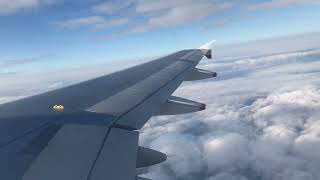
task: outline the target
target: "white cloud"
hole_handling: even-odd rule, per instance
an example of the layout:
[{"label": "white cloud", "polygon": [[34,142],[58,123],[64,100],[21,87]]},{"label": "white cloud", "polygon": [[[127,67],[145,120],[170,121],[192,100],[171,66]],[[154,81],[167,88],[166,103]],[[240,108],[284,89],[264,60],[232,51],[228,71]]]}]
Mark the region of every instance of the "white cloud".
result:
[{"label": "white cloud", "polygon": [[248,143],[246,138],[239,134],[235,133],[229,133],[225,134],[216,136],[212,135],[207,135],[211,137],[204,142],[204,159],[207,163],[209,170],[222,169],[226,169],[232,166],[236,167],[240,169],[246,169],[249,160],[248,147]]},{"label": "white cloud", "polygon": [[[233,4],[231,3],[224,3],[200,2],[196,2],[194,3],[190,3],[186,5],[178,6],[171,9],[166,13],[163,15],[156,17],[152,17],[149,21],[149,25],[153,27],[151,28],[162,27],[173,26],[181,24],[189,23],[195,20],[198,20],[206,18],[211,15],[219,12],[223,12],[226,9],[232,8]],[[198,13],[193,13],[196,12]]]},{"label": "white cloud", "polygon": [[92,9],[94,12],[98,12],[102,13],[111,14],[116,13],[125,8],[126,8],[131,5],[135,1],[133,0],[123,0],[121,1],[107,1],[96,5],[92,7]]},{"label": "white cloud", "polygon": [[267,1],[256,4],[253,4],[249,6],[249,9],[255,10],[260,9],[266,9],[279,8],[283,8],[291,6],[301,5],[308,4],[315,4],[320,2],[316,2],[313,0],[269,0]]},{"label": "white cloud", "polygon": [[[204,168],[201,162],[202,158],[201,155],[201,151],[199,147],[200,144],[195,141],[195,137],[191,135],[184,135],[177,133],[173,132],[159,138],[158,138],[149,145],[153,148],[161,150],[167,152],[170,158],[165,164],[167,166],[176,174],[174,175],[182,178],[188,176],[188,174],[192,174],[193,172],[197,172]],[[161,145],[166,144],[166,147]],[[183,151],[185,153],[179,153]],[[179,146],[176,145],[179,144]]]},{"label": "white cloud", "polygon": [[15,13],[20,10],[37,8],[38,7],[41,5],[55,4],[56,0],[0,0],[0,15],[6,15]]},{"label": "white cloud", "polygon": [[[177,26],[190,23],[197,20],[202,20],[216,14],[222,13],[230,9],[240,2],[236,0],[228,1],[202,0],[198,1],[186,0],[165,0],[161,1],[139,0],[127,0],[123,1],[108,1],[95,5],[91,8],[94,14],[110,14],[117,15],[124,18],[131,19],[132,21],[128,30],[119,34],[126,34],[134,32],[143,32],[150,31],[157,28]],[[95,21],[97,19],[91,19],[93,17],[89,17],[85,18],[80,18],[80,20],[90,18],[90,20]],[[86,23],[86,25],[91,25],[95,26],[95,23]],[[104,17],[100,16],[99,15],[99,19]],[[75,27],[80,27],[78,26],[72,26]]]},{"label": "white cloud", "polygon": [[[159,1],[141,0],[137,0],[137,4],[136,6],[137,12],[144,12],[142,13],[149,12],[153,12],[162,10],[166,10],[181,6],[184,6],[189,4],[192,3],[192,0],[167,0]],[[202,3],[202,1],[199,1],[199,3]]]},{"label": "white cloud", "polygon": [[136,26],[130,31],[135,32],[140,32],[149,31],[156,28],[163,27],[170,27],[190,23],[197,20],[201,20],[207,18],[212,15],[220,13],[232,8],[236,3],[232,1],[226,2],[205,0],[199,1],[183,1],[179,0],[167,1],[169,0],[161,1],[150,1],[142,0],[137,2],[136,11],[139,13],[145,13],[149,14],[148,19],[146,24]]},{"label": "white cloud", "polygon": [[88,17],[87,17],[71,19],[61,22],[57,23],[60,27],[65,28],[70,28],[89,27],[87,26],[92,27],[92,26],[97,29],[110,28],[110,27],[121,26],[126,24],[130,21],[129,20],[125,18],[119,19],[110,19],[108,20],[106,19],[102,16],[90,16]]},{"label": "white cloud", "polygon": [[127,30],[115,33],[118,35],[125,35],[130,33],[145,32],[151,31],[155,29],[172,27],[191,24],[196,21],[200,22],[202,20],[215,17],[218,25],[225,25],[234,21],[238,21],[245,17],[238,17],[235,19],[224,20],[219,22],[219,18],[226,18],[222,15],[233,13],[234,10],[247,11],[249,9],[254,10],[278,8],[284,8],[295,5],[316,4],[320,4],[311,0],[271,0],[258,2],[239,0],[201,0],[197,1],[187,0],[164,0],[160,1],[144,0],[132,0],[118,1],[112,0],[94,5],[91,9],[94,14],[100,14],[115,15],[126,18],[131,20]]},{"label": "white cloud", "polygon": [[249,180],[245,177],[240,175],[234,175],[229,173],[221,172],[223,173],[219,173],[216,175],[208,178],[205,180]]},{"label": "white cloud", "polygon": [[[29,58],[22,59],[6,60],[2,60],[0,63],[0,67],[2,70],[17,66],[22,65],[30,64],[38,62],[39,63],[44,62],[51,58],[57,56],[54,54],[45,54],[41,55]],[[1,74],[1,70],[0,72]]]}]

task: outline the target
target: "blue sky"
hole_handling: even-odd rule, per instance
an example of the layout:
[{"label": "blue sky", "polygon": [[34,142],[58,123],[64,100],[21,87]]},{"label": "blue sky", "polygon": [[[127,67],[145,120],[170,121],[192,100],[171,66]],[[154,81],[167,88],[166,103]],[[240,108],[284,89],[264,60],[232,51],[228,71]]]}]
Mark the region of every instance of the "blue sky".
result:
[{"label": "blue sky", "polygon": [[0,5],[0,62],[1,72],[11,72],[22,71],[31,72],[82,66],[94,64],[140,59],[148,57],[155,57],[169,53],[179,49],[190,48],[195,48],[212,39],[216,39],[219,44],[230,44],[238,42],[319,31],[320,27],[318,20],[320,18],[319,3],[314,1],[306,0],[228,0],[202,0],[198,1],[184,0],[165,0],[161,1],[147,0],[102,1],[98,0],[81,1],[61,0],[1,0]]}]

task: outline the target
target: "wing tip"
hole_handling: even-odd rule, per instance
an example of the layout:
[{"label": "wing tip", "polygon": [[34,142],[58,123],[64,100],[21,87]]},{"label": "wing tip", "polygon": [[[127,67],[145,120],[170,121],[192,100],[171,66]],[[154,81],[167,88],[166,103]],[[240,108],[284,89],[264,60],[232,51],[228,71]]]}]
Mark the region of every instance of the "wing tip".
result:
[{"label": "wing tip", "polygon": [[214,45],[216,41],[217,40],[212,40],[208,42],[201,46],[199,49],[213,49]]}]

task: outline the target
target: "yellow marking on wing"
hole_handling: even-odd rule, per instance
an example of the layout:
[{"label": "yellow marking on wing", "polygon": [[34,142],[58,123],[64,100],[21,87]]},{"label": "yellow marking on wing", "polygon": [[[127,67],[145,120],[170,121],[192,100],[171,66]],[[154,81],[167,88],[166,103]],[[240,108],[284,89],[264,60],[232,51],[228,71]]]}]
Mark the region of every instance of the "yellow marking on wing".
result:
[{"label": "yellow marking on wing", "polygon": [[54,105],[53,108],[54,111],[63,111],[64,110],[64,106],[62,105]]}]

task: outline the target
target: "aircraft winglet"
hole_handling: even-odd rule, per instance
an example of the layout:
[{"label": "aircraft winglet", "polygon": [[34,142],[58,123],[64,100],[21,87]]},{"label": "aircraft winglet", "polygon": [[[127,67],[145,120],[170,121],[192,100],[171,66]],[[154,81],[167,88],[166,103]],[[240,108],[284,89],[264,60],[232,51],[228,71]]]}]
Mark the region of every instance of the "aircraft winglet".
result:
[{"label": "aircraft winglet", "polygon": [[200,47],[199,49],[205,49],[210,50],[208,49],[212,50],[214,47],[214,43],[215,45],[216,40],[211,40],[213,41],[210,41]]},{"label": "aircraft winglet", "polygon": [[214,46],[214,45],[216,41],[214,40],[211,41],[201,46],[199,49],[202,50],[202,51],[208,59],[212,59],[212,53]]}]

